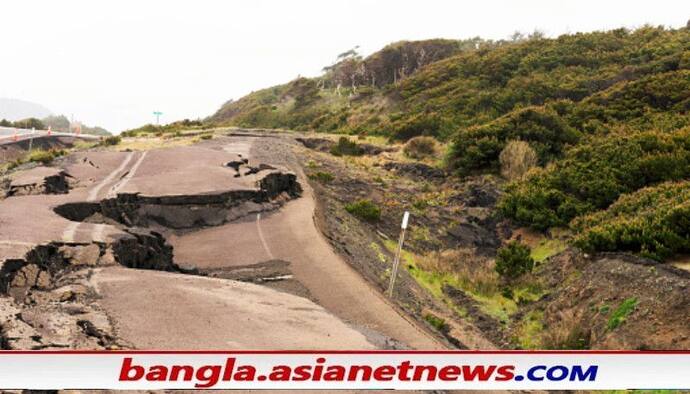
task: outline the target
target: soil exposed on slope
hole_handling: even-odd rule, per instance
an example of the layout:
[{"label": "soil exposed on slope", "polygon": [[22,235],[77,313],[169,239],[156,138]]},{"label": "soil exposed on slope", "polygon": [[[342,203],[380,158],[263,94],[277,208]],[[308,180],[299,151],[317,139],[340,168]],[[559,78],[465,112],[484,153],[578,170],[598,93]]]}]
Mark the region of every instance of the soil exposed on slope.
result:
[{"label": "soil exposed on slope", "polygon": [[[309,149],[300,150],[303,163],[318,202],[317,223],[331,243],[350,264],[383,293],[388,285],[392,258],[403,210],[410,210],[412,214],[405,246],[411,256],[403,255],[403,269],[396,283],[395,301],[410,314],[440,333],[457,346],[475,348],[498,346],[504,348],[603,349],[683,349],[689,347],[690,329],[690,279],[687,273],[671,266],[623,254],[586,256],[572,249],[559,253],[565,241],[537,234],[536,241],[551,257],[539,262],[533,272],[512,283],[496,278],[492,286],[497,286],[490,298],[482,292],[481,283],[471,284],[454,278],[452,271],[481,282],[495,273],[493,267],[497,249],[510,239],[522,237],[520,230],[500,218],[495,208],[501,192],[501,181],[491,176],[456,179],[425,163],[404,161],[385,154],[376,159],[344,158],[325,153],[323,149],[305,144]],[[362,200],[371,201],[382,210],[380,220],[369,221],[358,218],[345,209],[347,205]],[[469,292],[464,288],[479,289],[480,294]]]}]

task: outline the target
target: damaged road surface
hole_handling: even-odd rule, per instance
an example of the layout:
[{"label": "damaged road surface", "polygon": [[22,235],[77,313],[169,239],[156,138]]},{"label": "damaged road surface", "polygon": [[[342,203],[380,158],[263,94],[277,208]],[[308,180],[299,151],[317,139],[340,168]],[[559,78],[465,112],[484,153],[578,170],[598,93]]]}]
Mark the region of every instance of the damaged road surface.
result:
[{"label": "damaged road surface", "polygon": [[10,191],[0,202],[0,345],[6,349],[97,348],[258,349],[371,348],[396,346],[437,349],[442,345],[403,317],[331,250],[314,226],[311,190],[302,190],[298,168],[289,171],[290,144],[277,143],[278,160],[263,147],[257,156],[256,137],[221,137],[192,146],[144,151],[90,151],[71,154],[54,167],[14,173]]}]

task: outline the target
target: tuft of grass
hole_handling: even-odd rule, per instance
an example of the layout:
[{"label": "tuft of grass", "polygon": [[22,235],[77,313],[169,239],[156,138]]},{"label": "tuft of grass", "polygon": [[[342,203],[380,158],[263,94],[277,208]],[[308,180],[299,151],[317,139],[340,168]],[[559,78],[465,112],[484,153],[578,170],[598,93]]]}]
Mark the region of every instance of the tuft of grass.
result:
[{"label": "tuft of grass", "polygon": [[101,145],[104,146],[112,146],[120,144],[122,142],[122,138],[119,136],[110,136],[105,138],[101,141]]},{"label": "tuft of grass", "polygon": [[437,144],[436,140],[432,137],[428,136],[418,136],[409,140],[405,145],[403,149],[404,154],[410,158],[419,159],[427,158],[436,156],[438,152],[437,148]]},{"label": "tuft of grass", "polygon": [[538,263],[545,261],[546,259],[559,253],[566,249],[567,243],[564,241],[557,239],[544,239],[536,246],[531,250],[531,256],[534,261]]},{"label": "tuft of grass", "polygon": [[539,349],[543,348],[543,344],[541,336],[543,333],[544,328],[543,321],[543,312],[538,310],[534,310],[527,313],[523,318],[520,323],[515,340],[521,349]]},{"label": "tuft of grass", "polygon": [[[448,285],[462,290],[475,300],[483,312],[502,322],[508,322],[510,318],[518,309],[517,303],[512,299],[505,298],[501,293],[498,275],[493,269],[493,263],[487,259],[473,262],[469,261],[474,254],[470,251],[456,250],[435,251],[423,256],[419,256],[403,248],[401,260],[407,270],[414,279],[435,298],[453,306],[452,300],[447,297],[443,291],[443,286]],[[531,286],[516,284],[513,291],[520,296],[516,298],[534,300],[541,296],[541,290]],[[383,244],[389,252],[394,253],[398,244],[392,240],[384,240]]]},{"label": "tuft of grass", "polygon": [[308,175],[309,178],[313,180],[317,181],[321,183],[328,183],[332,182],[335,178],[335,177],[332,173],[328,172],[327,172],[317,171],[319,172],[312,173]]},{"label": "tuft of grass", "polygon": [[612,314],[608,322],[607,327],[609,330],[613,330],[619,327],[634,310],[638,303],[637,298],[634,297],[624,300]]},{"label": "tuft of grass", "polygon": [[31,162],[37,162],[45,165],[50,163],[56,158],[65,155],[67,152],[64,150],[35,150],[29,154],[26,161]]},{"label": "tuft of grass", "polygon": [[384,264],[388,261],[387,260],[386,256],[381,249],[381,248],[378,243],[374,242],[371,242],[369,246],[376,253],[378,261]]},{"label": "tuft of grass", "polygon": [[345,205],[346,211],[355,216],[366,221],[373,222],[380,220],[381,213],[381,209],[373,202],[369,200],[359,200],[359,201]]},{"label": "tuft of grass", "polygon": [[330,149],[330,153],[336,156],[359,156],[363,154],[363,151],[359,145],[354,141],[352,141],[348,138],[343,136],[339,138],[338,143]]},{"label": "tuft of grass", "polygon": [[423,317],[425,321],[426,321],[433,327],[437,330],[441,332],[446,332],[449,328],[448,324],[446,323],[445,319],[439,317],[431,313],[425,313]]}]

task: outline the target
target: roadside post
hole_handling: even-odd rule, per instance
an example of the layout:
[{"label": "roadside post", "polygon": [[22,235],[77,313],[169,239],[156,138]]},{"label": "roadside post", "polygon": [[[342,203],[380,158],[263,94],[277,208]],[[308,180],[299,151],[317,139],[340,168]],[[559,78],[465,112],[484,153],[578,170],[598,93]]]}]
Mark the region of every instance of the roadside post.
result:
[{"label": "roadside post", "polygon": [[31,135],[29,142],[29,152],[31,152],[32,151],[33,139],[35,131],[35,128],[32,128],[30,135]]},{"label": "roadside post", "polygon": [[161,111],[154,111],[153,114],[154,115],[156,116],[156,125],[159,125],[160,116],[163,114]]},{"label": "roadside post", "polygon": [[401,231],[397,248],[394,260],[390,278],[389,286],[387,291],[389,298],[393,298],[393,292],[399,266],[404,239],[409,219],[409,212],[405,211],[402,221],[401,226]]}]

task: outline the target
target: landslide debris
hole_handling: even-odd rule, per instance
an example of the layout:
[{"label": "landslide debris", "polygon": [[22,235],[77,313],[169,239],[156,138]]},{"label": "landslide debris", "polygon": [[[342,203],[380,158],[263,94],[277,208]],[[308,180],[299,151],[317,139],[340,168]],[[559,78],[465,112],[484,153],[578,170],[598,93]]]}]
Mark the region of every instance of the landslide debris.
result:
[{"label": "landslide debris", "polygon": [[89,279],[94,270],[107,266],[118,264],[133,268],[183,272],[173,261],[172,248],[159,233],[139,228],[126,229],[124,233],[107,242],[83,244],[54,242],[44,245],[38,245],[27,252],[23,259],[5,260],[0,267],[0,345],[5,349],[57,349],[62,348],[115,349],[129,346],[117,338],[111,323],[106,315],[96,304],[97,294]]},{"label": "landslide debris", "polygon": [[88,281],[92,269],[81,269],[67,274],[59,278],[54,278],[50,288],[31,288],[22,300],[17,300],[10,297],[0,297],[0,344],[3,349],[14,350],[87,349],[115,349],[131,347],[117,337],[107,316],[96,304],[97,296]]},{"label": "landslide debris", "polygon": [[22,299],[33,289],[49,290],[54,288],[56,281],[68,273],[84,268],[120,264],[130,268],[150,269],[166,271],[182,271],[173,261],[172,248],[159,233],[139,228],[125,229],[125,234],[117,236],[111,242],[82,244],[53,242],[43,245],[38,245],[27,252],[23,259],[12,259],[4,261],[0,267],[0,293],[12,295],[16,299]]}]

